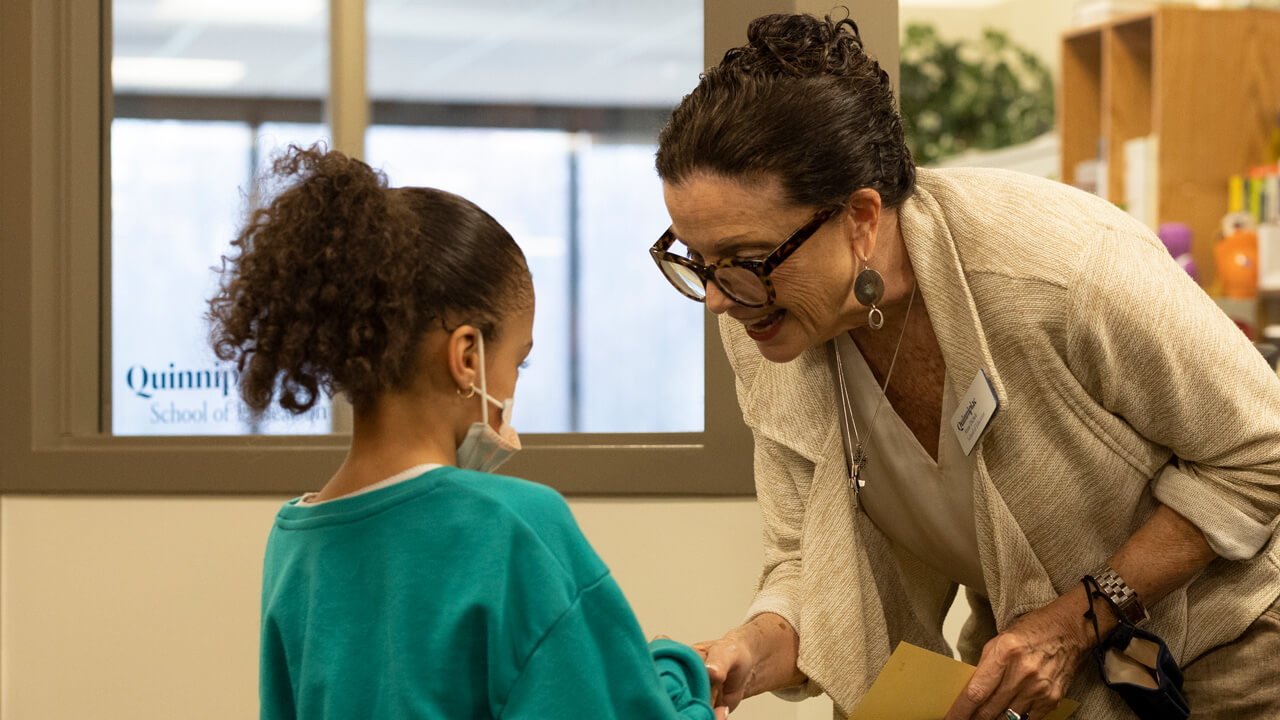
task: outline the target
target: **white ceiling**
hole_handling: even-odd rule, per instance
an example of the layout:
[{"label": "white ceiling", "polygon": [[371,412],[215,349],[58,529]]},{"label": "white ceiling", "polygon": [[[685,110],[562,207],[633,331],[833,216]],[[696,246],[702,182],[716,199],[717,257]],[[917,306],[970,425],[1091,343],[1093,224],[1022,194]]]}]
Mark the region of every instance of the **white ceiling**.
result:
[{"label": "white ceiling", "polygon": [[[702,0],[483,0],[367,0],[368,82],[372,99],[489,103],[572,104],[615,106],[672,106],[695,85],[702,66]],[[321,98],[327,85],[327,3],[323,0],[113,0],[115,79],[117,92]]]}]

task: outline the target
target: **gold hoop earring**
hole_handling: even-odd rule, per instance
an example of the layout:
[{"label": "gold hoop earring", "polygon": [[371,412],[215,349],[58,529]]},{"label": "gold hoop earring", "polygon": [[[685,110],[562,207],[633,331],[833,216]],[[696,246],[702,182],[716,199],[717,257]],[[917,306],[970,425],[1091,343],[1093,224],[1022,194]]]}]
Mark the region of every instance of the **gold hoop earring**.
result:
[{"label": "gold hoop earring", "polygon": [[475,385],[471,384],[469,392],[467,394],[463,394],[462,389],[458,387],[455,387],[455,391],[460,398],[465,399],[469,399],[475,396],[477,390]]}]

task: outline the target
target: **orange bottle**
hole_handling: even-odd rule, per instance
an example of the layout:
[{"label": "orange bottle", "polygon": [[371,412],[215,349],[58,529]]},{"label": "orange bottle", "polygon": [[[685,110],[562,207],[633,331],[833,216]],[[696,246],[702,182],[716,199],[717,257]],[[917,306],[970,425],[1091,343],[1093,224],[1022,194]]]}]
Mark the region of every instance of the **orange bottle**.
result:
[{"label": "orange bottle", "polygon": [[1223,293],[1227,297],[1239,299],[1253,299],[1257,293],[1258,263],[1258,244],[1256,231],[1238,229],[1217,243],[1214,249],[1215,262]]}]

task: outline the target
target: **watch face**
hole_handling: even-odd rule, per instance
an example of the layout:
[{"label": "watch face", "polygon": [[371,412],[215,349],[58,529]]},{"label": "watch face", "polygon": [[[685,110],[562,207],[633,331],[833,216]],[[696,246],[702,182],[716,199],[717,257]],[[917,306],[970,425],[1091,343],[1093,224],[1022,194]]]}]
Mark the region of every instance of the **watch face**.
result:
[{"label": "watch face", "polygon": [[1147,620],[1149,616],[1145,608],[1135,594],[1130,596],[1125,603],[1121,605],[1121,611],[1130,623],[1137,625]]}]

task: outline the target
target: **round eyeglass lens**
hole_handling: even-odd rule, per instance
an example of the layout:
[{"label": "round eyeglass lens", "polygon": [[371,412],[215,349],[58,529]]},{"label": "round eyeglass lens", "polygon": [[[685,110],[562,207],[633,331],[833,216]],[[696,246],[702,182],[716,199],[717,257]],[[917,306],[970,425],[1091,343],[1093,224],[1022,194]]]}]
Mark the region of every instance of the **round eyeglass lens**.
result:
[{"label": "round eyeglass lens", "polygon": [[766,286],[761,278],[753,272],[739,267],[730,266],[716,269],[714,276],[718,284],[730,298],[740,304],[759,307],[765,305],[768,298]]},{"label": "round eyeglass lens", "polygon": [[691,298],[701,300],[706,296],[705,286],[701,277],[691,269],[679,263],[663,260],[660,264],[662,271],[673,285],[682,293]]}]

